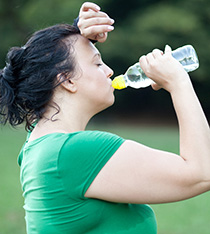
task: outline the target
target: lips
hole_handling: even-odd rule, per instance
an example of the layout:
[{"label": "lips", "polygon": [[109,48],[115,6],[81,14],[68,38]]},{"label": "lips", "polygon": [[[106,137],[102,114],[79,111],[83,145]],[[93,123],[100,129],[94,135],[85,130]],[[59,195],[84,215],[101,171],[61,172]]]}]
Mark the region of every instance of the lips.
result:
[{"label": "lips", "polygon": [[109,77],[108,80],[108,81],[110,85],[112,85],[112,81]]}]

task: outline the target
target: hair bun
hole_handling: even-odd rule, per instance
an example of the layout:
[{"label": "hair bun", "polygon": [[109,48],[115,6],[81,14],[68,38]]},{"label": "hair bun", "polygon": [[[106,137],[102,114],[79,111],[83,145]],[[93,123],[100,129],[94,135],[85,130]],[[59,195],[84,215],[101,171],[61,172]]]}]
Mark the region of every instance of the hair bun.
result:
[{"label": "hair bun", "polygon": [[[13,78],[18,78],[19,74],[22,69],[23,65],[25,61],[24,59],[24,55],[25,49],[22,47],[12,47],[8,53],[7,58],[7,62],[5,74],[11,76],[11,75],[15,77]],[[11,71],[9,72],[7,74],[7,71]]]},{"label": "hair bun", "polygon": [[[80,33],[73,26],[65,24],[61,24],[52,26],[34,33],[24,47],[14,47],[10,49],[7,55],[7,63],[4,69],[0,73],[0,122],[6,123],[8,122],[13,126],[20,124],[25,120],[26,122],[26,129],[33,129],[33,122],[42,118],[46,110],[47,106],[52,99],[54,89],[62,82],[57,80],[57,75],[61,73],[70,74],[72,78],[75,74],[76,62],[74,54],[74,45],[76,38],[72,37],[69,41],[69,37]],[[57,106],[53,107],[57,110]]]},{"label": "hair bun", "polygon": [[[25,50],[23,48],[19,47],[15,47],[11,48],[7,56],[7,62],[5,67],[1,70],[0,75],[0,113],[2,118],[1,122],[6,123],[8,119],[11,124],[16,115],[20,115],[15,110],[17,99],[16,101],[17,88],[19,81],[19,75],[22,69],[24,62],[24,57],[23,55]],[[7,107],[7,111],[8,113],[7,115],[5,111],[6,111],[5,107]],[[14,113],[12,114],[10,116],[10,113]]]}]

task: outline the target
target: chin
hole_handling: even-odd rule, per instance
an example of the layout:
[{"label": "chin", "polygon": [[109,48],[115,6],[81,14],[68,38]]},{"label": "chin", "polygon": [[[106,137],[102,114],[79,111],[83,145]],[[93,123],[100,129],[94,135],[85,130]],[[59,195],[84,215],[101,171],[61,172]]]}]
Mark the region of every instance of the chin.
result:
[{"label": "chin", "polygon": [[110,107],[114,104],[115,100],[115,98],[113,94],[113,98],[108,101],[107,103],[103,103],[103,104],[97,113],[98,113]]},{"label": "chin", "polygon": [[113,95],[111,99],[110,97],[110,101],[107,107],[107,108],[113,105],[115,101],[115,96]]},{"label": "chin", "polygon": [[114,104],[115,100],[113,97],[113,101],[112,99],[109,103],[104,109],[106,109],[110,107]]}]

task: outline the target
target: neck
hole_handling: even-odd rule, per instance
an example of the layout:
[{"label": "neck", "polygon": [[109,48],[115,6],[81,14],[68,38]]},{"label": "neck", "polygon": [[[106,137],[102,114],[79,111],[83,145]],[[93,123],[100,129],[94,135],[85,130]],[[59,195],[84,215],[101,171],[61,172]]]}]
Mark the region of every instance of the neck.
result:
[{"label": "neck", "polygon": [[68,115],[65,112],[65,116],[61,110],[56,116],[52,117],[55,113],[55,108],[53,113],[52,111],[51,115],[48,111],[47,115],[41,119],[39,121],[32,132],[31,137],[30,135],[29,141],[31,141],[48,134],[59,132],[60,133],[71,133],[79,131],[84,131],[90,119],[91,118],[86,117],[86,119],[84,115],[75,114],[75,112],[73,112]]},{"label": "neck", "polygon": [[57,132],[68,133],[80,131],[84,131],[89,121],[97,112],[93,109],[91,109],[92,104],[90,104],[83,99],[79,98],[75,95],[68,92],[57,92],[54,96],[51,103],[48,106],[48,108],[45,113],[43,118],[39,120],[36,126],[31,135],[31,139],[34,139],[44,135]]},{"label": "neck", "polygon": [[57,115],[55,115],[55,109],[53,108],[45,114],[45,117],[41,119],[37,125],[38,126],[46,131],[55,132],[65,132],[67,133],[79,131],[84,131],[89,121],[92,116],[88,115],[84,113],[81,113],[81,111],[76,110],[70,106],[67,107],[69,108],[65,108],[65,112],[62,107]]}]

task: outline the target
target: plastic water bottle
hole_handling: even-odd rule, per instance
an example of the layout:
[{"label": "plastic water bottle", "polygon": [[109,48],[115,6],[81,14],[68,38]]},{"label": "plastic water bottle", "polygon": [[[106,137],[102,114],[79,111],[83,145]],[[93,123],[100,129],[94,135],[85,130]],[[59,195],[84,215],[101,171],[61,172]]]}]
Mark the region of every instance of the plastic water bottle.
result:
[{"label": "plastic water bottle", "polygon": [[[153,81],[147,77],[141,68],[139,64],[139,62],[137,62],[137,63],[130,67],[128,69],[124,75],[120,75],[114,78],[112,82],[112,86],[116,89],[122,89],[127,87],[128,86],[138,89],[139,88],[143,88],[149,86],[153,83]],[[199,63],[197,55],[195,49],[190,45],[186,45],[184,46],[179,48],[173,51],[172,52],[172,56],[179,61],[187,72],[190,72],[195,70],[199,67]]]}]

